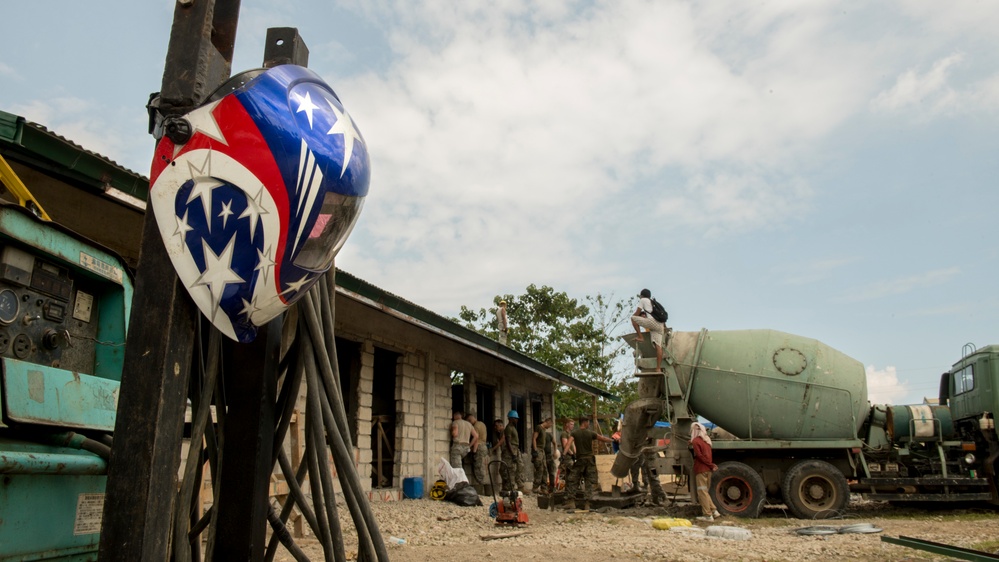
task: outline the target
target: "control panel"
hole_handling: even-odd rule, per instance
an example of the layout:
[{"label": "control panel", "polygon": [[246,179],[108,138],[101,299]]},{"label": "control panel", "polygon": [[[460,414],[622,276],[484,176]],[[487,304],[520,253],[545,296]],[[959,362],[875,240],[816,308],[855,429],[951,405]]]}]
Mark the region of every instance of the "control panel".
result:
[{"label": "control panel", "polygon": [[73,272],[69,268],[35,255],[24,249],[8,243],[0,249],[0,355],[25,361],[86,374],[95,374],[95,346],[98,340],[100,287],[98,282]]}]

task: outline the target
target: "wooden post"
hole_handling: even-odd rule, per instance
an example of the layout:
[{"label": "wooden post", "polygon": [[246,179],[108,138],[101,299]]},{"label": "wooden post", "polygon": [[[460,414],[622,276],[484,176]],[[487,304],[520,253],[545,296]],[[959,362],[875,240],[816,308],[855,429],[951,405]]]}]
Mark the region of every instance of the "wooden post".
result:
[{"label": "wooden post", "polygon": [[270,504],[270,478],[273,471],[272,457],[274,433],[277,367],[279,362],[281,330],[283,318],[279,316],[260,329],[255,340],[249,344],[231,344],[233,353],[226,371],[227,410],[225,443],[223,447],[219,501],[213,523],[217,529],[213,560],[229,560],[262,561],[266,550],[267,511]]},{"label": "wooden post", "polygon": [[[164,560],[168,558],[189,374],[197,312],[170,263],[152,212],[146,212],[123,369],[99,547],[100,561]],[[229,76],[240,0],[207,0],[176,7],[161,88],[160,108],[177,114],[191,110]]]}]

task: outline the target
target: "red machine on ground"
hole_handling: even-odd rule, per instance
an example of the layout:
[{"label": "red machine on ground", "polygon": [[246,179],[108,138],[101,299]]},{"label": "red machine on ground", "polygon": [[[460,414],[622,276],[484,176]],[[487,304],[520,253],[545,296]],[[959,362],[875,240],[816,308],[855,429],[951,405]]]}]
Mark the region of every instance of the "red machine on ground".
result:
[{"label": "red machine on ground", "polygon": [[526,525],[528,522],[528,515],[524,510],[522,497],[520,492],[515,490],[508,492],[502,493],[497,497],[495,484],[492,479],[492,472],[491,468],[493,464],[505,464],[503,461],[497,460],[489,463],[490,483],[493,489],[494,501],[490,506],[489,510],[490,516],[494,518],[497,526],[513,526]]}]

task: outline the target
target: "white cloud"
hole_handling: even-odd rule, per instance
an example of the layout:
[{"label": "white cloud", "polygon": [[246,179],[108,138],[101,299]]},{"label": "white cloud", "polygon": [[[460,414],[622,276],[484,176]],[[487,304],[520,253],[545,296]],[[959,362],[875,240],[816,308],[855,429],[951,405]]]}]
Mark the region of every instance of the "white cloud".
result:
[{"label": "white cloud", "polygon": [[898,381],[898,375],[894,366],[887,366],[883,369],[877,369],[872,365],[867,365],[866,370],[868,389],[868,399],[873,404],[897,404],[904,399],[909,392],[908,384]]},{"label": "white cloud", "polygon": [[804,215],[813,191],[802,178],[793,178],[770,181],[758,175],[721,173],[711,174],[704,172],[691,177],[682,191],[678,190],[660,200],[652,214],[679,229],[687,229],[693,226],[707,236],[723,236],[765,228],[770,224],[781,224],[787,217]]},{"label": "white cloud", "polygon": [[[473,4],[403,2],[382,4],[386,20],[407,23],[387,31],[399,58],[386,75],[369,74],[339,82],[338,90],[369,143],[374,168],[372,192],[363,225],[383,260],[358,267],[357,273],[377,283],[391,283],[389,271],[413,260],[466,264],[479,285],[522,287],[552,270],[586,273],[609,243],[600,236],[635,219],[637,206],[656,219],[650,235],[663,235],[666,228],[684,227],[690,235],[725,236],[783,224],[809,209],[813,189],[803,177],[783,171],[873,95],[865,84],[874,70],[848,61],[864,49],[822,38],[832,6],[769,12],[737,9],[753,21],[750,29],[719,27],[723,21],[681,2],[598,2],[583,9],[571,2],[543,11],[530,3],[509,1],[484,10]],[[492,268],[489,260],[518,266]],[[728,49],[733,40],[745,49]]]},{"label": "white cloud", "polygon": [[931,116],[954,109],[958,105],[959,96],[948,83],[952,68],[963,60],[964,56],[958,53],[949,56],[935,62],[929,70],[921,74],[913,69],[908,70],[898,77],[894,86],[888,90],[880,92],[872,101],[872,108],[877,111],[895,112],[914,108],[918,108],[920,113]]},{"label": "white cloud", "polygon": [[845,302],[855,302],[879,299],[896,295],[904,294],[914,290],[937,286],[947,283],[961,273],[961,269],[957,267],[952,267],[924,272],[919,274],[874,282],[841,299]]}]

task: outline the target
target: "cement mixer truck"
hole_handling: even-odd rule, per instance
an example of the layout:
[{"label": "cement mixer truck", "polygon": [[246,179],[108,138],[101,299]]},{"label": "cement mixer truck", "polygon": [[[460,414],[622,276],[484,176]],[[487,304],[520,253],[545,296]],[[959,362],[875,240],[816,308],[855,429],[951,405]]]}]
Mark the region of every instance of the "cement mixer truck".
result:
[{"label": "cement mixer truck", "polygon": [[[611,471],[615,477],[624,478],[641,454],[648,458],[654,473],[692,476],[693,459],[689,447],[690,424],[702,417],[718,426],[712,452],[719,469],[713,473],[710,494],[722,514],[744,517],[757,517],[766,501],[785,504],[791,513],[802,519],[825,519],[841,513],[854,493],[873,500],[896,502],[935,502],[980,501],[998,505],[999,443],[993,417],[999,406],[999,346],[992,345],[979,349],[967,344],[961,359],[940,378],[940,404],[897,406],[868,403],[866,373],[863,364],[816,340],[770,330],[675,332],[669,339],[661,371],[656,369],[655,353],[648,337],[637,343],[634,333],[624,338],[634,347],[640,398],[625,408],[619,452]],[[649,435],[655,421],[665,418],[672,424],[669,445],[657,447]]]}]

